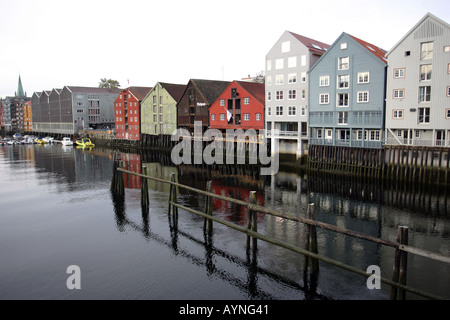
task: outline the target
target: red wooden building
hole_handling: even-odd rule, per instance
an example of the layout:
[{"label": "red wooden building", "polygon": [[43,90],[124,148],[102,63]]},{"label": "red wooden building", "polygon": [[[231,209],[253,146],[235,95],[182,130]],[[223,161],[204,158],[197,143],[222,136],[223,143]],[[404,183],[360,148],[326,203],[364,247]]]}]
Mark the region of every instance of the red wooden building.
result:
[{"label": "red wooden building", "polygon": [[114,109],[116,137],[117,139],[140,140],[140,124],[141,102],[151,90],[151,87],[129,87],[129,88],[122,90],[117,97],[114,104]]},{"label": "red wooden building", "polygon": [[240,81],[233,81],[220,95],[211,106],[209,109],[209,128],[213,128],[218,129],[225,133],[227,129],[241,129],[245,130],[250,129],[260,130],[264,129],[265,88],[264,84],[252,82]]}]

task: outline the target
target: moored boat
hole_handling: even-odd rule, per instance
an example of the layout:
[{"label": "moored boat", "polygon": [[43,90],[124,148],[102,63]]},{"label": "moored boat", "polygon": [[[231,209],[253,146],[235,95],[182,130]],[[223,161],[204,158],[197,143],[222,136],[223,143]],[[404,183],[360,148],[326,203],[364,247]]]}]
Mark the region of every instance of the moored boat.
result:
[{"label": "moored boat", "polygon": [[80,146],[86,148],[90,148],[95,146],[95,144],[93,144],[89,138],[84,138],[76,140],[76,141],[77,146]]},{"label": "moored boat", "polygon": [[63,139],[61,141],[62,145],[65,146],[73,146],[73,141],[68,137],[63,137]]},{"label": "moored boat", "polygon": [[38,144],[48,144],[48,141],[47,141],[40,137],[37,137],[34,141]]}]

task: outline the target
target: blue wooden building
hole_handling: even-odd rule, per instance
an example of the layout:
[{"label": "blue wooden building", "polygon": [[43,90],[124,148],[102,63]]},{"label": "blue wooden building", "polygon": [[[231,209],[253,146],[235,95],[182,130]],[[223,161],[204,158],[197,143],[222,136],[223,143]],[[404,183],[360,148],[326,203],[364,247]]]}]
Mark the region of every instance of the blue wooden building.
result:
[{"label": "blue wooden building", "polygon": [[309,98],[308,107],[310,138],[310,145],[327,146],[337,146],[378,149],[382,149],[384,126],[385,90],[387,61],[385,57],[386,52],[378,47],[343,32],[334,43],[309,71]]}]

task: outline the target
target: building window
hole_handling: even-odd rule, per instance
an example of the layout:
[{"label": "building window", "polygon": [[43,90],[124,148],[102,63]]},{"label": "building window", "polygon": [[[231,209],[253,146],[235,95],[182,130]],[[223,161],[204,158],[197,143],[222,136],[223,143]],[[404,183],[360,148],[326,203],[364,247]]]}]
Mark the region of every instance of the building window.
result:
[{"label": "building window", "polygon": [[284,41],[286,42],[282,42],[282,53],[285,53],[290,52],[290,41]]},{"label": "building window", "polygon": [[249,113],[245,113],[244,116],[244,121],[249,121],[250,119],[250,114]]},{"label": "building window", "polygon": [[381,135],[379,130],[370,130],[369,133],[369,140],[372,141],[380,141],[380,139]]},{"label": "building window", "polygon": [[369,92],[367,91],[362,91],[357,93],[357,102],[360,103],[365,103],[369,102]]},{"label": "building window", "polygon": [[261,113],[256,113],[256,121],[260,121],[261,119]]},{"label": "building window", "polygon": [[266,78],[266,82],[267,86],[270,86],[271,84],[271,76],[267,76]]},{"label": "building window", "polygon": [[338,124],[341,125],[347,125],[348,123],[348,112],[339,112],[338,115]]},{"label": "building window", "polygon": [[338,60],[338,70],[345,70],[349,69],[349,57],[340,57]]},{"label": "building window", "polygon": [[349,75],[338,75],[338,88],[340,89],[344,89],[349,88]]},{"label": "building window", "polygon": [[333,130],[331,129],[326,129],[325,134],[325,138],[328,139],[332,139],[333,135],[332,132],[333,134]]},{"label": "building window", "polygon": [[211,114],[211,121],[215,121],[215,114]]},{"label": "building window", "polygon": [[277,106],[276,109],[276,115],[279,116],[283,115],[283,106]]},{"label": "building window", "polygon": [[288,115],[291,116],[295,116],[296,114],[296,107],[294,106],[289,106],[288,109]]},{"label": "building window", "polygon": [[267,109],[267,115],[270,116],[271,116],[271,109],[270,105]]},{"label": "building window", "polygon": [[302,72],[301,75],[301,82],[304,83],[306,82],[306,72]]},{"label": "building window", "polygon": [[295,100],[296,98],[296,90],[289,90],[289,94],[288,96],[289,100]]},{"label": "building window", "polygon": [[306,114],[306,106],[301,106],[301,116],[305,116]]},{"label": "building window", "polygon": [[431,100],[431,86],[423,86],[419,87],[419,102],[430,102]]},{"label": "building window", "polygon": [[284,98],[284,93],[281,89],[281,91],[276,91],[276,100],[283,100]]},{"label": "building window", "polygon": [[319,103],[322,104],[329,104],[329,94],[327,93],[323,94],[320,94],[320,96]]},{"label": "building window", "polygon": [[276,78],[276,85],[283,85],[284,83],[284,75],[277,75]]},{"label": "building window", "polygon": [[225,99],[220,99],[220,106],[225,106]]},{"label": "building window", "polygon": [[347,49],[347,43],[345,42],[340,44],[340,49],[343,50]]},{"label": "building window", "polygon": [[244,105],[249,105],[250,103],[250,99],[251,98],[247,97],[245,98],[244,99]]},{"label": "building window", "polygon": [[448,97],[450,97],[450,86],[447,86],[446,91],[447,98]]},{"label": "building window", "polygon": [[348,107],[349,105],[349,94],[347,93],[341,93],[343,94],[338,94],[338,101],[337,106],[340,107]]},{"label": "building window", "polygon": [[306,55],[302,55],[301,58],[301,66],[306,66]]},{"label": "building window", "polygon": [[403,89],[395,89],[393,92],[393,98],[396,99],[402,99],[404,98],[404,94],[405,90]]},{"label": "building window", "polygon": [[297,67],[297,57],[293,56],[295,57],[289,57],[288,60],[288,68],[293,68]]},{"label": "building window", "polygon": [[323,136],[323,130],[321,129],[317,129],[317,138],[321,139]]},{"label": "building window", "polygon": [[267,92],[267,100],[270,101],[271,101],[271,92]]},{"label": "building window", "polygon": [[358,73],[358,83],[360,84],[369,83],[369,77],[370,73],[368,72],[362,72]]},{"label": "building window", "polygon": [[322,76],[320,77],[320,81],[319,85],[322,87],[325,86],[329,86],[330,82],[329,83],[330,78],[329,75],[325,75],[327,76]]},{"label": "building window", "polygon": [[304,88],[302,91],[302,98],[303,100],[306,99],[306,91]]},{"label": "building window", "polygon": [[401,68],[397,69],[394,69],[394,78],[404,78],[405,76],[405,68]]},{"label": "building window", "polygon": [[419,108],[419,114],[418,123],[421,124],[425,124],[430,123],[430,108]]},{"label": "building window", "polygon": [[397,119],[403,119],[403,114],[405,112],[401,109],[395,109],[394,108],[393,113],[392,115],[393,119],[399,120]]},{"label": "building window", "polygon": [[445,47],[444,45],[444,52],[450,52],[450,45],[446,45]]},{"label": "building window", "polygon": [[295,74],[289,74],[288,77],[288,83],[291,84],[296,83],[297,81],[297,74],[293,73]]},{"label": "building window", "polygon": [[267,60],[267,70],[270,71],[271,70],[271,66],[272,66],[271,60]]},{"label": "building window", "polygon": [[276,59],[275,64],[275,68],[278,69],[283,69],[284,65],[284,60],[282,59]]},{"label": "building window", "polygon": [[220,121],[224,121],[225,119],[225,115],[226,114],[222,113],[220,115]]},{"label": "building window", "polygon": [[433,42],[427,42],[421,44],[421,60],[425,60],[432,59],[433,57]]},{"label": "building window", "polygon": [[421,65],[420,68],[420,80],[423,81],[431,80],[432,72],[432,65],[430,64],[428,65]]}]

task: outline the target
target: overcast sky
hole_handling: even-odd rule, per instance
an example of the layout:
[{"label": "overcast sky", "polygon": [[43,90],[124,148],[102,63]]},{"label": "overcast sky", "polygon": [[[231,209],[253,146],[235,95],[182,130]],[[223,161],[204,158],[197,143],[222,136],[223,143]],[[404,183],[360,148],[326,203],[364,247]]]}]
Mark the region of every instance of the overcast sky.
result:
[{"label": "overcast sky", "polygon": [[264,70],[265,56],[286,29],[331,45],[343,31],[389,51],[426,13],[430,12],[450,24],[450,0],[387,0],[373,1],[351,0],[317,0],[311,1],[289,0],[229,0],[225,1],[181,0],[150,1],[138,0],[0,0],[0,97],[15,95],[19,73],[25,90],[30,97],[33,92],[61,88],[66,85],[79,86],[97,86],[100,78],[109,78],[119,81],[122,88],[130,86],[154,86],[158,81],[185,84],[191,79],[237,80]]}]

